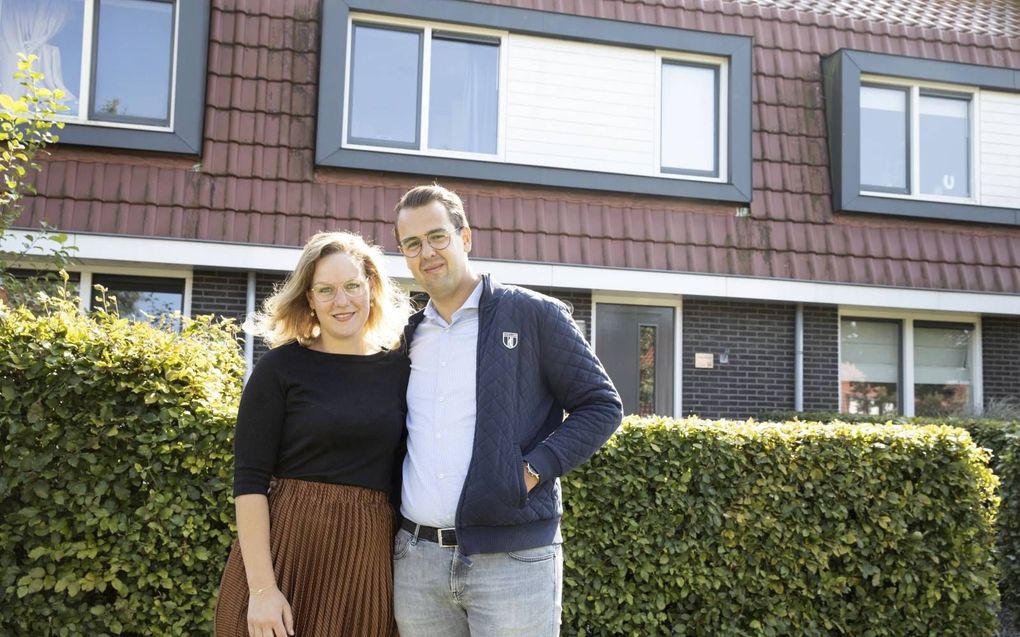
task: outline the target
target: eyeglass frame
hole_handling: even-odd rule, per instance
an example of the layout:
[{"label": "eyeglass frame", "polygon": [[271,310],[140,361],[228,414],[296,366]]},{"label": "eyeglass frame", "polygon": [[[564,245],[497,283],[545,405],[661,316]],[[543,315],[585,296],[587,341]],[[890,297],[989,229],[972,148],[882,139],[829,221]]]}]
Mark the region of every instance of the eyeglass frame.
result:
[{"label": "eyeglass frame", "polygon": [[[363,297],[367,293],[370,283],[367,278],[352,278],[338,285],[324,283],[320,284],[313,284],[309,286],[308,291],[317,302],[324,303],[335,301],[340,290],[344,292],[345,298],[350,299],[358,299]],[[335,287],[333,293],[327,297],[320,295],[316,290],[317,287]],[[353,293],[348,291],[347,286],[351,283],[358,283],[361,287],[360,291]]]},{"label": "eyeglass frame", "polygon": [[[440,228],[434,229],[422,235],[417,235],[404,238],[398,242],[398,249],[405,258],[416,258],[420,255],[425,242],[435,251],[443,250],[449,247],[451,241],[454,234],[464,229],[465,225],[456,226],[451,230]],[[447,238],[445,243],[441,246],[436,245],[428,236],[440,232],[445,233]],[[413,254],[409,254],[405,249],[405,242],[412,239],[419,239],[418,249]]]}]

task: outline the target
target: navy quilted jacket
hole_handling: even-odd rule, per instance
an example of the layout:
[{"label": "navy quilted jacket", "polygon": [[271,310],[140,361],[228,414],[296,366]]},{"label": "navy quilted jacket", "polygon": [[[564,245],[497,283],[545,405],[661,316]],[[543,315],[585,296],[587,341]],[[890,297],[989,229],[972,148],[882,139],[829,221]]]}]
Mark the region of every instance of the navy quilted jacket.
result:
[{"label": "navy quilted jacket", "polygon": [[[467,555],[532,548],[558,541],[562,506],[558,477],[590,458],[618,427],[622,419],[622,403],[607,374],[561,302],[523,288],[500,285],[486,274],[480,303],[477,353],[476,422],[473,453],[455,519],[460,550]],[[541,475],[541,483],[528,494],[523,478],[523,460],[527,460]],[[413,315],[405,333],[405,347],[409,345],[423,312]]]}]

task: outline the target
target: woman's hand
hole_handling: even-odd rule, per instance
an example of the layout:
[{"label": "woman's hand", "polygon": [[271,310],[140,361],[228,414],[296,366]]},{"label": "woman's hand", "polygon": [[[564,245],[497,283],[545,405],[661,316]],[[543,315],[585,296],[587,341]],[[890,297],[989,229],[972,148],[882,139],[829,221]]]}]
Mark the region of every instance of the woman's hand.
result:
[{"label": "woman's hand", "polygon": [[247,617],[248,631],[249,637],[286,637],[294,635],[293,622],[293,617],[290,605],[280,590],[275,586],[268,589],[262,589],[250,592]]}]

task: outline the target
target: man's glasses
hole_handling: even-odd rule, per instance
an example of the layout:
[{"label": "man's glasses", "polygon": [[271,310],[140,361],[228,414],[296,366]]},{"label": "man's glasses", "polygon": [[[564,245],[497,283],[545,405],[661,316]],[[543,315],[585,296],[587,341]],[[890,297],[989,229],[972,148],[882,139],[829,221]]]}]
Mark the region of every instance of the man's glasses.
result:
[{"label": "man's glasses", "polygon": [[339,290],[342,290],[347,298],[359,298],[367,291],[367,282],[359,279],[352,279],[339,286],[328,284],[317,284],[312,286],[311,289],[313,296],[318,302],[329,302],[335,299]]},{"label": "man's glasses", "polygon": [[[434,230],[424,235],[424,238],[434,250],[441,250],[447,248],[451,241],[452,233],[461,230],[464,226],[458,226],[452,231],[442,229]],[[412,258],[416,257],[420,254],[423,244],[423,240],[422,236],[413,236],[402,240],[399,244],[399,248],[401,252],[405,257]]]}]

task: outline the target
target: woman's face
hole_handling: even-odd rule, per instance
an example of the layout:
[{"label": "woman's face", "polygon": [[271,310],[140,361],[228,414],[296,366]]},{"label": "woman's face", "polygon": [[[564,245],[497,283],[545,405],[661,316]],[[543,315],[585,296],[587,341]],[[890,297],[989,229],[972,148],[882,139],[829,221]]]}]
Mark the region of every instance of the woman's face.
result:
[{"label": "woman's face", "polygon": [[311,284],[306,296],[317,317],[321,330],[320,337],[324,350],[337,353],[363,353],[365,329],[371,306],[370,284],[359,265],[346,253],[334,253],[319,259],[316,265]]}]

